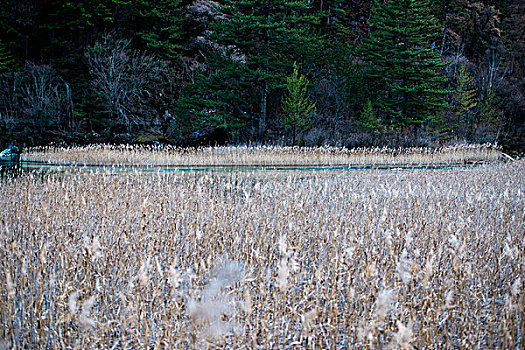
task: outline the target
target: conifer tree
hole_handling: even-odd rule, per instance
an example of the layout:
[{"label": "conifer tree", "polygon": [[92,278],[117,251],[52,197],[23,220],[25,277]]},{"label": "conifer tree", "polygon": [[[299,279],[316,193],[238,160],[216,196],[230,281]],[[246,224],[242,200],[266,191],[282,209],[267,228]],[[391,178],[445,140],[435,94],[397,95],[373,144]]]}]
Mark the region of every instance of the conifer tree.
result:
[{"label": "conifer tree", "polygon": [[481,121],[495,126],[499,129],[503,125],[503,120],[501,120],[502,114],[497,108],[499,101],[498,97],[491,86],[487,86],[484,91],[480,94],[478,112],[480,122]]},{"label": "conifer tree", "polygon": [[359,119],[358,118],[357,124],[366,131],[376,135],[380,133],[381,120],[377,117],[373,107],[370,99],[367,99],[362,112]]},{"label": "conifer tree", "polygon": [[162,59],[171,61],[178,60],[183,50],[183,30],[182,26],[183,18],[183,7],[182,0],[134,0],[131,5],[132,15],[131,19],[132,29],[138,40],[138,48],[142,50],[146,50]]},{"label": "conifer tree", "polygon": [[312,32],[312,25],[317,19],[308,14],[308,1],[280,0],[225,0],[223,9],[226,20],[219,21],[213,26],[214,34],[213,39],[223,51],[222,69],[229,65],[224,71],[233,71],[243,72],[243,76],[237,77],[244,83],[250,82],[251,87],[251,99],[258,102],[254,109],[246,112],[250,115],[259,114],[258,123],[259,137],[265,132],[270,110],[277,111],[279,106],[279,92],[285,86],[286,72],[290,62],[297,61],[302,62],[312,59],[320,38]]},{"label": "conifer tree", "polygon": [[322,122],[329,127],[335,137],[337,131],[337,124],[349,115],[352,110],[359,110],[364,99],[364,90],[360,78],[361,72],[355,63],[352,51],[358,33],[357,24],[353,19],[357,12],[354,6],[361,7],[355,3],[351,4],[335,0],[312,1],[312,8],[316,10],[312,15],[319,17],[319,27],[324,36],[321,41],[322,57],[316,58],[318,65],[309,75],[312,79],[312,83],[323,86],[324,92],[316,97],[316,102],[319,114],[323,116]]},{"label": "conifer tree", "polygon": [[195,73],[194,82],[186,84],[183,88],[174,109],[176,116],[174,135],[183,138],[189,134],[198,135],[207,133],[218,127],[228,128],[231,134],[237,135],[240,129],[250,122],[253,117],[250,113],[255,103],[252,99],[251,93],[252,85],[242,78],[246,73],[242,71],[243,66],[237,67],[226,64],[219,70],[211,70],[198,69]]},{"label": "conifer tree", "polygon": [[41,33],[47,37],[41,45],[47,55],[58,65],[77,65],[77,61],[82,55],[86,47],[93,44],[103,33],[114,29],[115,21],[115,17],[114,13],[118,7],[123,7],[128,6],[129,1],[121,0],[72,0],[68,1],[58,0],[49,0],[49,2],[40,14],[39,23],[39,29]]},{"label": "conifer tree", "polygon": [[305,75],[299,73],[299,68],[296,63],[294,63],[293,72],[287,79],[286,93],[282,101],[282,107],[286,115],[281,118],[281,123],[292,131],[292,145],[295,145],[297,133],[302,131],[303,128],[309,125],[313,113],[315,113],[315,103],[310,103],[310,102],[307,96],[307,89],[309,82]]},{"label": "conifer tree", "polygon": [[438,48],[438,24],[436,20],[430,13],[430,2],[426,0],[401,0],[384,2],[376,1],[370,21],[370,37],[359,47],[357,51],[368,65],[368,71],[369,93],[374,105],[378,107],[384,121],[396,127],[413,126],[414,130],[433,115],[446,107],[445,96],[447,92],[441,85],[447,80],[440,75],[440,70],[445,64],[440,60]]},{"label": "conifer tree", "polygon": [[462,63],[459,68],[456,83],[454,94],[454,110],[457,118],[456,119],[459,123],[465,129],[467,133],[471,132],[472,125],[475,117],[478,103],[477,92],[474,78],[467,68],[466,64]]}]

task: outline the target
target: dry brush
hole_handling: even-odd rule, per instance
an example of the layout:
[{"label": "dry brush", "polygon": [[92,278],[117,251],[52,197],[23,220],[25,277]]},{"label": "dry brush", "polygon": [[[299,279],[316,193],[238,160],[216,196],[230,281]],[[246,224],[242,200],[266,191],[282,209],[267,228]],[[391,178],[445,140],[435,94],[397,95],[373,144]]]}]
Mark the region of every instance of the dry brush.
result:
[{"label": "dry brush", "polygon": [[525,218],[525,165],[524,161],[450,170],[330,171],[308,172],[290,171],[175,173],[129,173],[117,176],[108,172],[34,173],[0,180],[0,265],[0,348],[264,348],[479,348],[519,348],[524,346]]},{"label": "dry brush", "polygon": [[501,152],[497,146],[489,144],[477,145],[461,144],[437,148],[414,148],[394,149],[386,147],[380,148],[358,148],[350,149],[338,147],[292,147],[270,146],[232,146],[188,148],[165,146],[115,145],[96,145],[72,147],[35,147],[28,150],[23,156],[23,160],[40,161],[58,164],[138,166],[295,166],[405,166],[448,165],[497,161],[501,156]]}]

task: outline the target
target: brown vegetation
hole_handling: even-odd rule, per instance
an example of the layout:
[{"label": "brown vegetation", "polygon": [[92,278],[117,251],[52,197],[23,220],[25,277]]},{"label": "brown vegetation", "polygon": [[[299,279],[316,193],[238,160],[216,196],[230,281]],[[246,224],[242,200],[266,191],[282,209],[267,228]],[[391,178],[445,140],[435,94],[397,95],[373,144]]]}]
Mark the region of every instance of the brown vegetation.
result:
[{"label": "brown vegetation", "polygon": [[489,144],[479,145],[470,145],[466,144],[439,148],[416,148],[394,149],[386,147],[380,148],[359,148],[349,149],[337,147],[291,147],[269,146],[238,146],[191,148],[183,148],[164,146],[97,145],[77,147],[37,147],[29,149],[23,156],[23,160],[46,162],[56,164],[138,166],[379,166],[383,165],[394,166],[454,165],[477,162],[497,161],[501,154],[498,147]]},{"label": "brown vegetation", "polygon": [[525,266],[523,233],[525,229],[525,165],[524,161],[453,170],[278,172],[137,173],[118,176],[102,172],[29,174],[0,180],[0,323],[0,348],[265,348],[358,348],[522,348],[524,343]]}]

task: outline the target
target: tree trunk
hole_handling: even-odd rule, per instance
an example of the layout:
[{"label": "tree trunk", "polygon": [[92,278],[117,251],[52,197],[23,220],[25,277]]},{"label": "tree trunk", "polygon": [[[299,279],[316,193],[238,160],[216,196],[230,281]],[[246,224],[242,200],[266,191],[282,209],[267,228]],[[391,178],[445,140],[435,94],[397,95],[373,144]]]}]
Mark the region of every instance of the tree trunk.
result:
[{"label": "tree trunk", "polygon": [[265,80],[261,89],[261,115],[259,121],[259,139],[262,141],[264,133],[266,129],[267,111],[267,84]]},{"label": "tree trunk", "polygon": [[296,119],[294,119],[292,127],[292,147],[295,146],[296,138],[296,124],[297,124],[295,120]]},{"label": "tree trunk", "polygon": [[445,46],[445,42],[448,24],[448,6],[445,6],[444,13],[445,11],[444,18],[445,16],[444,21],[443,32],[441,45],[440,52],[440,56],[443,56]]}]

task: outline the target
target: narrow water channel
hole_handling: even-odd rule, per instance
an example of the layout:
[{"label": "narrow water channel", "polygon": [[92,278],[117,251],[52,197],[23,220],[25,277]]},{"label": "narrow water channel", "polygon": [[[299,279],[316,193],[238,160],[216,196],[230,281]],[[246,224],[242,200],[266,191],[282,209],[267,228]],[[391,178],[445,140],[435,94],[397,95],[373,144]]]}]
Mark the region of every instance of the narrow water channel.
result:
[{"label": "narrow water channel", "polygon": [[401,166],[397,165],[393,166],[291,166],[116,166],[94,165],[66,165],[52,164],[44,162],[22,161],[18,163],[0,163],[0,167],[2,175],[13,173],[36,172],[64,172],[68,171],[83,172],[108,172],[115,173],[138,172],[210,172],[259,171],[330,171],[375,170],[379,171],[386,170],[411,170],[424,169],[429,170],[436,169],[452,169],[473,167],[477,165],[447,165],[425,166]]}]

